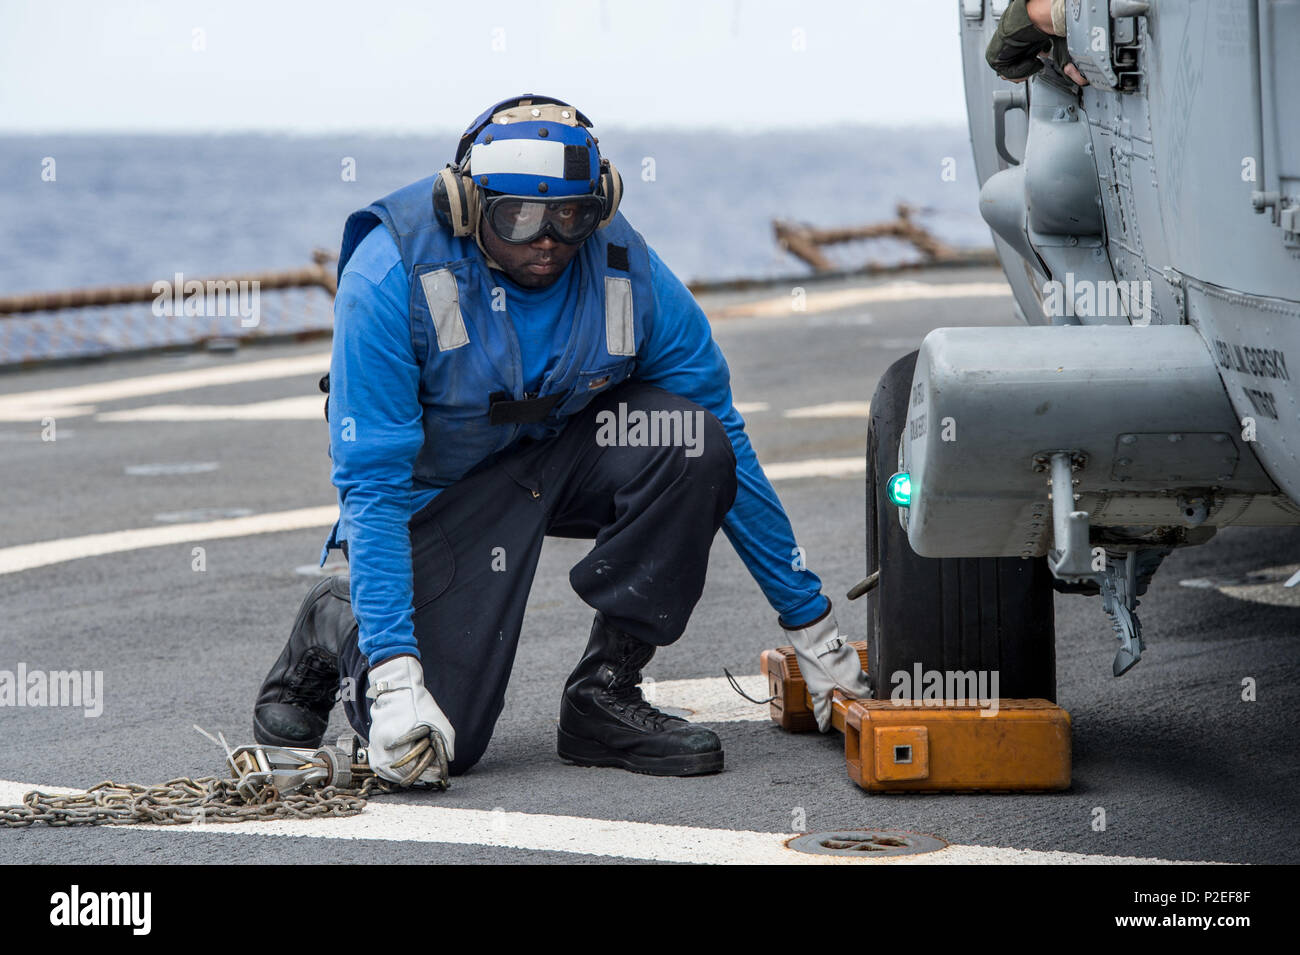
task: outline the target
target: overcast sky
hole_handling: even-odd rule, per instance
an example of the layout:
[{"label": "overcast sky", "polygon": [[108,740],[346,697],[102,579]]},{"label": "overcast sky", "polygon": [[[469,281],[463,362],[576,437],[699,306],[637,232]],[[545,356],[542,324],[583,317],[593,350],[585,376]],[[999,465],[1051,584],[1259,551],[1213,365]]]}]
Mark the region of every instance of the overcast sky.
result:
[{"label": "overcast sky", "polygon": [[771,0],[602,0],[415,2],[408,0],[248,0],[148,2],[73,0],[0,0],[0,132],[88,131],[359,130],[418,132],[462,128],[487,105],[519,92],[536,91],[569,100],[603,126],[765,129],[845,123],[964,124],[956,0]]}]

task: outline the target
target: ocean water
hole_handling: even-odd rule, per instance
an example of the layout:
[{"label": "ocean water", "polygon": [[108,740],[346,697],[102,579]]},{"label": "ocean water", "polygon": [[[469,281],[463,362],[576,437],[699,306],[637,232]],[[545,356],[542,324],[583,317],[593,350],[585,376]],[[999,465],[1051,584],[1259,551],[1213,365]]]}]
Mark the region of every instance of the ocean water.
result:
[{"label": "ocean water", "polygon": [[[430,174],[452,158],[457,133],[389,138],[372,135],[0,136],[0,295],[95,285],[150,282],[182,272],[187,278],[308,265],[313,247],[336,251],[348,213],[408,182]],[[900,200],[928,210],[921,220],[947,241],[960,246],[988,246],[989,234],[978,213],[978,191],[964,127],[897,129],[855,127],[749,135],[611,128],[599,131],[602,149],[621,171],[626,185],[622,212],[684,281],[802,273],[808,268],[777,246],[770,226],[775,217],[822,226],[858,225],[890,218]],[[831,252],[841,265],[908,256],[902,248],[855,245]],[[355,182],[342,175],[349,159],[355,169]]]}]

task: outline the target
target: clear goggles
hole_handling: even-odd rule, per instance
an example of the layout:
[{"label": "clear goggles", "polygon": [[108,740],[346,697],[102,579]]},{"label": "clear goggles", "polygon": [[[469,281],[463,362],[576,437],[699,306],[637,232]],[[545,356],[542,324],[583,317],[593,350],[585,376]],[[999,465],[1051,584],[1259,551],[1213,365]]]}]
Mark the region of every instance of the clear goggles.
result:
[{"label": "clear goggles", "polygon": [[605,203],[596,195],[586,195],[537,199],[506,195],[488,198],[484,205],[484,215],[498,237],[505,242],[512,244],[527,244],[547,234],[559,242],[572,245],[580,244],[594,232],[603,214]]}]

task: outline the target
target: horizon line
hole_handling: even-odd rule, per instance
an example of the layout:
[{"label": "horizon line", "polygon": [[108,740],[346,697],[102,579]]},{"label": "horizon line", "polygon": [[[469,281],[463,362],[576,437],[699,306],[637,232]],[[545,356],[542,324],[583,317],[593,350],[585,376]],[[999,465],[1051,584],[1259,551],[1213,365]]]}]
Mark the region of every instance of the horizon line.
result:
[{"label": "horizon line", "polygon": [[[307,126],[296,128],[269,126],[192,127],[151,127],[139,126],[107,127],[53,127],[0,128],[0,138],[43,136],[94,136],[117,135],[140,136],[210,136],[263,135],[285,137],[342,135],[412,137],[460,135],[464,131],[455,127],[359,126]],[[720,135],[758,135],[774,133],[797,134],[829,129],[885,130],[892,131],[927,130],[967,130],[966,122],[935,120],[905,122],[885,121],[839,122],[815,124],[790,124],[763,126],[714,126],[671,124],[622,125],[610,123],[597,128],[599,133],[712,133]]]}]

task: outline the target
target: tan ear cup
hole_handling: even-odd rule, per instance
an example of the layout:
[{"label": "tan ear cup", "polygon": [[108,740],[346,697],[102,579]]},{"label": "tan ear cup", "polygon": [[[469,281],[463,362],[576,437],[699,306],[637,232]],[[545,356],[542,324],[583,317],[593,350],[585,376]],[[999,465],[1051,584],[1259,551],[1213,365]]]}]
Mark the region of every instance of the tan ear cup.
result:
[{"label": "tan ear cup", "polygon": [[480,218],[481,191],[473,182],[471,177],[466,176],[461,178],[462,187],[466,197],[465,201],[467,225],[464,235],[475,234],[478,229]]},{"label": "tan ear cup", "polygon": [[604,228],[609,225],[617,212],[621,199],[623,189],[621,176],[610,160],[602,160],[602,165],[600,189],[606,205],[606,212],[596,228]]},{"label": "tan ear cup", "polygon": [[436,198],[455,236],[462,237],[474,234],[476,230],[479,211],[479,191],[470,178],[461,174],[458,168],[448,166],[438,173],[439,181],[435,189]]}]

